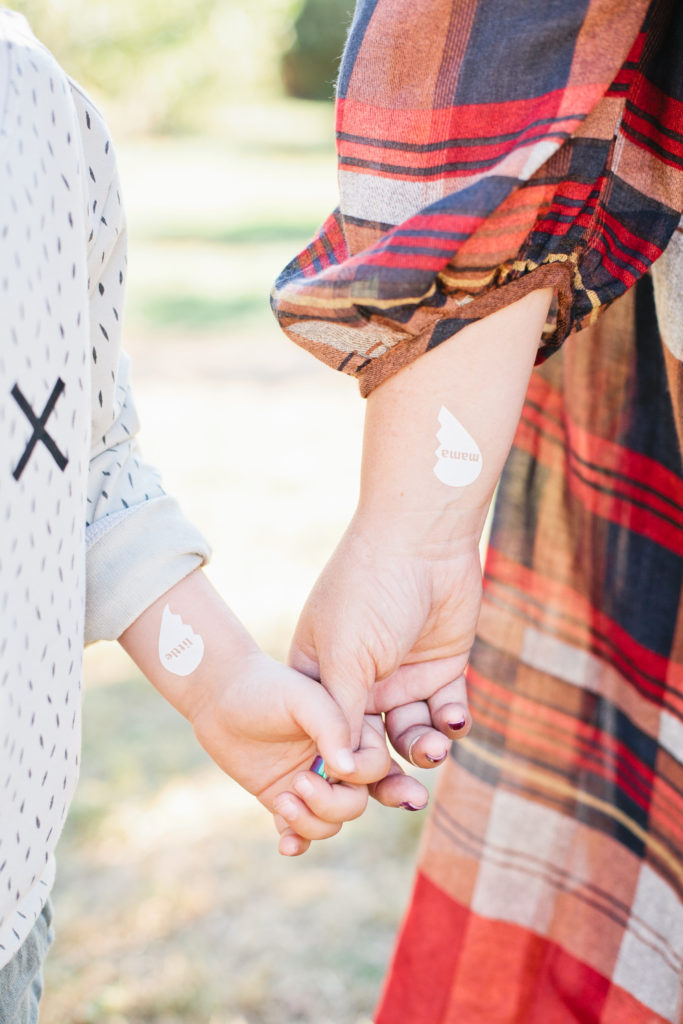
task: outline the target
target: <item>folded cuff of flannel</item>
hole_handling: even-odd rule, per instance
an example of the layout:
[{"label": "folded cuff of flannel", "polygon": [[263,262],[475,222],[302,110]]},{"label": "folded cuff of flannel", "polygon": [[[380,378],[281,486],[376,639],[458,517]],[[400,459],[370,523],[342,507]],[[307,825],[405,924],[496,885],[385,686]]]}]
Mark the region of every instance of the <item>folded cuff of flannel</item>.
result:
[{"label": "folded cuff of flannel", "polygon": [[176,501],[172,497],[162,496],[130,509],[123,515],[117,515],[108,529],[106,519],[97,524],[97,530],[90,533],[86,561],[87,572],[85,642],[90,643],[100,639],[117,639],[151,604],[192,571],[208,561],[210,548],[203,536],[183,515]]},{"label": "folded cuff of flannel", "polygon": [[549,287],[554,289],[557,302],[556,324],[552,339],[541,344],[537,361],[542,361],[559,348],[569,332],[571,322],[573,265],[567,261],[543,264],[502,285],[493,287],[465,304],[461,302],[448,303],[438,311],[439,331],[432,322],[427,330],[412,338],[401,341],[380,356],[370,359],[363,359],[365,365],[355,369],[352,361],[348,360],[343,370],[357,375],[362,396],[366,397],[385,380],[402,368],[456,334],[463,328],[519,300],[532,291]]}]

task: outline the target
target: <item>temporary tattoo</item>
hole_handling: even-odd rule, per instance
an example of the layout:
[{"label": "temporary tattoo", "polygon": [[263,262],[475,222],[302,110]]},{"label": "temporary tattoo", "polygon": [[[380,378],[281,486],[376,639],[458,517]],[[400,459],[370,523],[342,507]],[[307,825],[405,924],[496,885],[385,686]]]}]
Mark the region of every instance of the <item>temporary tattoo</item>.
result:
[{"label": "temporary tattoo", "polygon": [[173,613],[167,604],[163,612],[158,645],[159,657],[163,667],[173,674],[180,676],[190,675],[201,663],[204,653],[204,646],[203,639],[193,631],[191,627],[182,621],[181,616]]},{"label": "temporary tattoo", "polygon": [[439,445],[436,450],[437,462],[434,468],[434,473],[441,482],[452,487],[464,487],[476,480],[480,473],[483,465],[481,452],[475,441],[454,415],[442,406],[439,415],[440,429],[437,434]]}]

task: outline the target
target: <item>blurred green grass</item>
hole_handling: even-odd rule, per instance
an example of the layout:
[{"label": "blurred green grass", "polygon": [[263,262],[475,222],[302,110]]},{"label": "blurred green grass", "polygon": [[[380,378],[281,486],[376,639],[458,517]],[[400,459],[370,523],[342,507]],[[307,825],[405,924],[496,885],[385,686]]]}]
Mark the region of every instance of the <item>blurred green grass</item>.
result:
[{"label": "blurred green grass", "polygon": [[[125,134],[176,134],[217,132],[223,129],[226,109],[231,97],[239,103],[256,96],[273,98],[281,91],[280,58],[296,38],[296,22],[303,0],[217,0],[100,0],[14,0],[12,7],[27,16],[36,34],[58,58],[65,69],[107,107],[107,115],[118,139]],[[339,51],[343,40],[342,11],[334,11]]]},{"label": "blurred green grass", "polygon": [[332,108],[327,104],[280,100],[270,105],[249,106],[233,116],[227,138],[157,139],[124,144],[120,149],[123,184],[131,228],[132,250],[127,314],[129,329],[134,333],[182,330],[237,332],[246,321],[267,317],[267,296],[276,274],[311,237],[330,208],[335,194]]}]

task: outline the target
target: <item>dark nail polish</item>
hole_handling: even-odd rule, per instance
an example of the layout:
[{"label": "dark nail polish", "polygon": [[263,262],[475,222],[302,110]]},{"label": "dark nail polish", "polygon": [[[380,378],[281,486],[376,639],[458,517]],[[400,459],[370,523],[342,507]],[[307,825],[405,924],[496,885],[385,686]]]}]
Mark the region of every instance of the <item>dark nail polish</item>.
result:
[{"label": "dark nail polish", "polygon": [[433,764],[437,764],[442,762],[447,756],[447,752],[445,752],[438,757],[433,757],[428,754],[425,755],[427,760]]},{"label": "dark nail polish", "polygon": [[461,720],[455,723],[448,723],[450,729],[454,731],[458,731],[464,728],[467,723],[466,717],[463,717]]},{"label": "dark nail polish", "polygon": [[423,810],[425,805],[419,807],[409,802],[404,802],[399,805],[399,807],[412,811],[418,811]]}]

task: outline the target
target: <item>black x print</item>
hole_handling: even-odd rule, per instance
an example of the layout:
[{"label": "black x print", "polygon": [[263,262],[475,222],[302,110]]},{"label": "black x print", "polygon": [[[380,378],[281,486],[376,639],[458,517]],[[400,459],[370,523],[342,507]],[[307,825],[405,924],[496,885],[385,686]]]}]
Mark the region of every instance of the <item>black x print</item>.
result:
[{"label": "black x print", "polygon": [[59,449],[51,436],[45,431],[45,425],[58,399],[65,388],[64,382],[59,377],[41,415],[37,417],[16,383],[12,389],[11,394],[27,417],[33,428],[33,433],[21,458],[13,473],[14,478],[18,481],[26,466],[36,445],[39,441],[43,443],[55,460],[60,470],[64,471],[68,460]]}]

